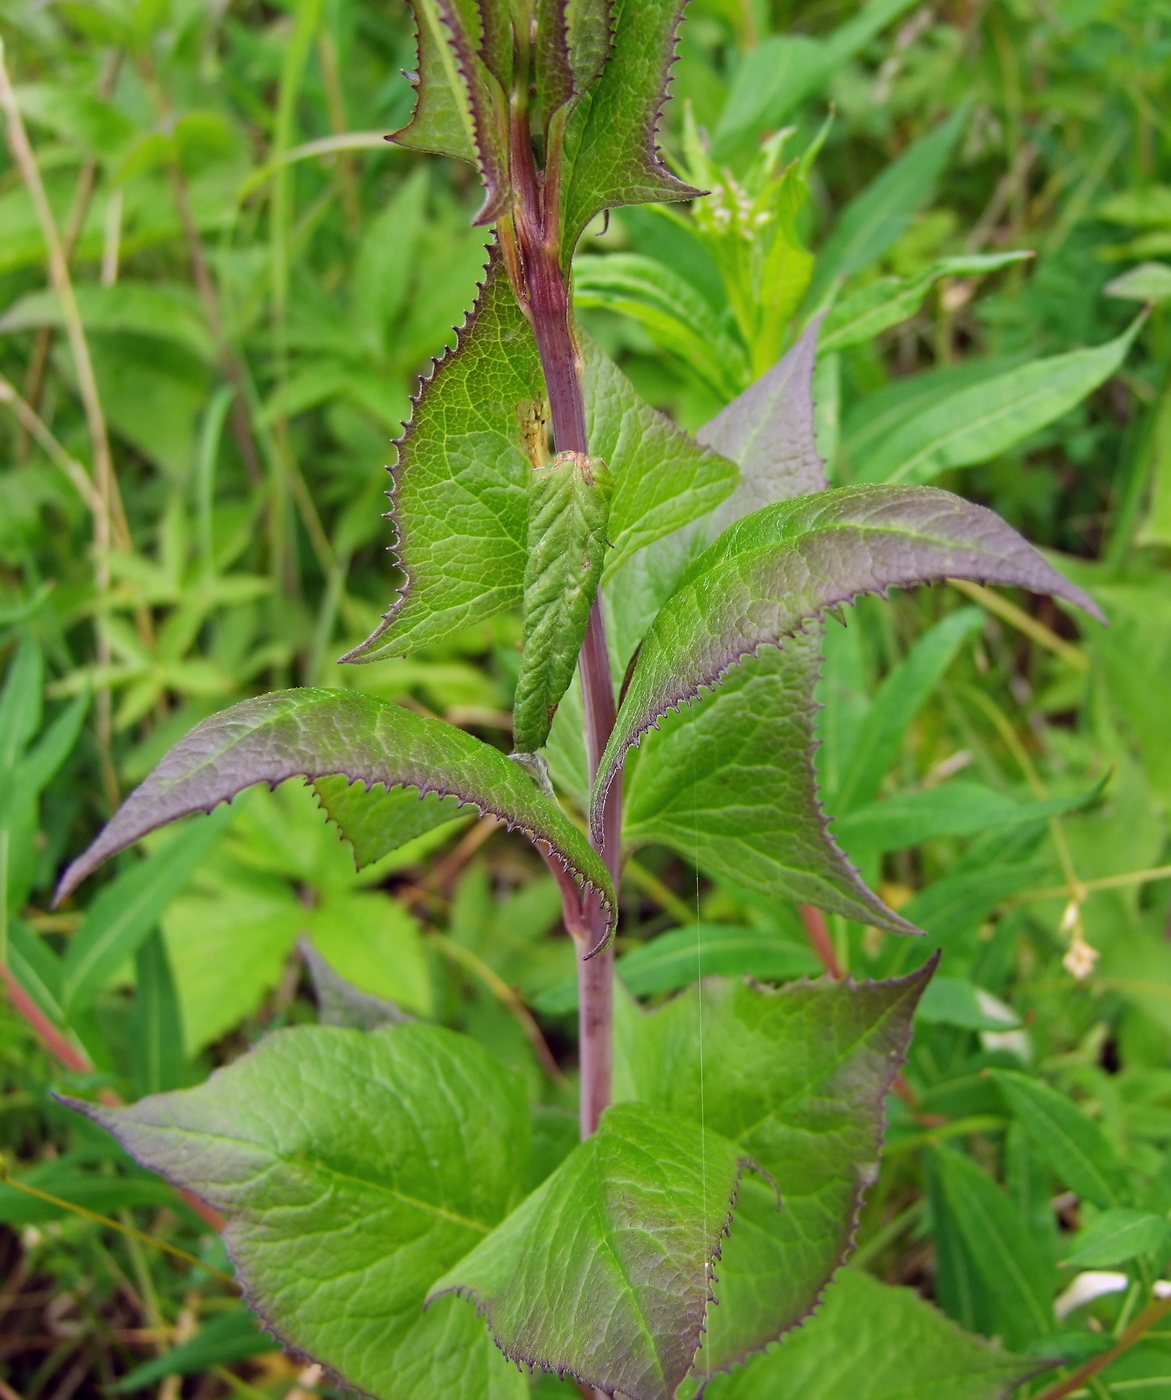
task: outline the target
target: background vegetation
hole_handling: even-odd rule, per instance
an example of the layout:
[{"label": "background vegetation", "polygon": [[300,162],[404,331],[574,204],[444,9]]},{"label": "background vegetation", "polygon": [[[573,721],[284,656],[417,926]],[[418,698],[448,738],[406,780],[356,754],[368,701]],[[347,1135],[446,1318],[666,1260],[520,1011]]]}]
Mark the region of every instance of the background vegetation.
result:
[{"label": "background vegetation", "polygon": [[[113,1392],[281,1397],[322,1383],[258,1334],[225,1280],[222,1246],[189,1204],[51,1098],[54,1089],[124,1098],[198,1081],[274,1027],[326,1015],[340,976],[377,1001],[469,1031],[529,1078],[551,1163],[575,1138],[572,960],[552,882],[524,848],[487,823],[454,822],[360,874],[305,789],[286,785],[125,857],[58,912],[49,909],[54,878],[164,750],[200,718],[242,697],[288,683],[362,688],[508,743],[520,619],[510,614],[412,659],[339,669],[333,659],[368,633],[394,594],[381,471],[417,381],[471,304],[485,256],[471,172],[384,144],[411,112],[412,26],[400,1],[5,0],[7,161],[0,173],[0,774],[0,1143],[13,1179],[0,1187],[0,1395],[40,1400]],[[577,278],[582,320],[651,400],[694,429],[775,359],[807,275],[812,301],[904,278],[906,318],[822,357],[818,439],[838,481],[912,450],[944,453],[941,483],[995,507],[1095,595],[1113,626],[1084,630],[1050,602],[945,588],[861,605],[826,635],[823,783],[841,841],[891,903],[932,935],[914,944],[830,919],[823,930],[645,845],[627,870],[620,970],[632,994],[660,998],[706,969],[776,980],[833,967],[888,977],[945,950],[890,1117],[888,1154],[859,1229],[859,1263],[1015,1350],[1075,1366],[1110,1349],[1171,1257],[1171,869],[1167,848],[1171,673],[1171,137],[1171,14],[1164,0],[690,1],[663,139],[681,169],[707,157],[737,178],[706,211],[621,210],[587,240]],[[1015,406],[1007,428],[945,455],[970,387],[1018,383],[1027,363],[1115,340],[1154,302],[1132,339],[1042,380],[1058,417]],[[1171,1394],[1171,1335],[1157,1324],[1081,1391]],[[1068,1290],[1078,1271],[1109,1266],[1115,1286],[1092,1300]],[[1108,1209],[1130,1211],[1128,1243],[1102,1242]]]}]

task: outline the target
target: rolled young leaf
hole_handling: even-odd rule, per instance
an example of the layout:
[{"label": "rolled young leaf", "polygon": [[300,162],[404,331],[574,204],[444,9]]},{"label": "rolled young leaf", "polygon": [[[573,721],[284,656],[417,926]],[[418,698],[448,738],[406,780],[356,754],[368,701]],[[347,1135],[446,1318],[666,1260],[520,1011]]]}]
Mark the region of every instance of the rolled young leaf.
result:
[{"label": "rolled young leaf", "polygon": [[525,574],[522,659],[515,697],[513,724],[515,749],[529,754],[544,746],[553,714],[573,677],[601,577],[607,543],[611,488],[610,475],[602,459],[565,451],[532,473],[529,490],[528,557]]},{"label": "rolled young leaf", "polygon": [[1064,598],[1101,619],[1100,609],[1083,591],[1060,577],[1027,542],[992,512],[932,487],[854,486],[798,498],[760,510],[736,523],[689,568],[650,628],[598,772],[591,805],[596,835],[605,796],[630,747],[666,714],[713,685],[742,658],[779,643],[830,608],[864,593],[955,577],[1022,587]]},{"label": "rolled young leaf", "polygon": [[697,1349],[711,1295],[711,1279],[743,1166],[751,1164],[735,1144],[716,1134],[638,1102],[609,1107],[597,1128],[513,1214],[431,1289],[429,1300],[453,1290],[471,1298],[483,1313],[506,1357],[548,1370],[572,1374],[587,1385],[636,1400],[671,1400]]},{"label": "rolled young leaf", "polygon": [[484,813],[491,812],[544,847],[587,889],[592,889],[607,907],[610,927],[614,917],[613,891],[603,864],[557,804],[538,791],[521,769],[497,750],[457,728],[364,694],[305,688],[275,693],[245,701],[202,722],[171,750],[151,775],[133,792],[90,848],[67,869],[56,895],[61,900],[107,858],[165,823],[198,811],[208,811],[256,783],[277,784],[296,775],[310,780],[343,773],[352,781],[454,796]]},{"label": "rolled young leaf", "polygon": [[228,1220],[224,1236],[249,1301],[284,1344],[324,1364],[350,1385],[389,1400],[524,1400],[528,1385],[501,1357],[469,1306],[451,1298],[423,1311],[427,1286],[496,1228],[516,1203],[528,1155],[529,1113],[518,1083],[495,1058],[469,1038],[435,1026],[407,1025],[366,1033],[316,1025],[277,1031],[198,1088],[160,1095],[117,1110],[69,1099],[69,1103],[110,1130],[139,1160],[215,1206]]}]

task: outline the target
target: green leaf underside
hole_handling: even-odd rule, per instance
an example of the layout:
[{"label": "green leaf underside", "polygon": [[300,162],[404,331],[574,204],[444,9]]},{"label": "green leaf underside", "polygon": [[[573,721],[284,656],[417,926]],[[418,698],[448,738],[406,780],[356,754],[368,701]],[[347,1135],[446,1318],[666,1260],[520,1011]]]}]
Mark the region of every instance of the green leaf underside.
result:
[{"label": "green leaf underside", "polygon": [[527,559],[524,586],[522,660],[516,688],[513,713],[514,745],[519,752],[533,753],[545,744],[552,715],[572,680],[601,577],[607,545],[611,479],[603,460],[562,452],[546,467],[535,469],[530,480]]},{"label": "green leaf underside", "polygon": [[612,891],[603,864],[558,806],[536,789],[524,772],[497,750],[454,727],[367,695],[306,688],[275,693],[245,701],[196,725],[128,799],[90,848],[67,869],[58,891],[59,900],[107,858],[163,824],[197,811],[208,811],[258,782],[274,785],[296,775],[313,780],[342,773],[352,781],[454,797],[484,813],[492,812],[548,849],[578,880],[593,888],[613,911]]},{"label": "green leaf underside", "polygon": [[423,1311],[426,1288],[489,1233],[513,1207],[528,1148],[528,1111],[518,1087],[493,1057],[469,1039],[437,1027],[412,1025],[386,1028],[371,1034],[319,1026],[279,1031],[198,1088],[150,1098],[122,1110],[69,1101],[112,1131],[138,1159],[201,1197],[229,1217],[224,1236],[251,1303],[284,1344],[323,1363],[347,1382],[386,1400],[428,1400],[438,1393],[459,1400],[520,1400],[528,1386],[503,1359],[468,1305],[449,1298]]},{"label": "green leaf underside", "polygon": [[[522,602],[527,556],[528,482],[533,466],[543,459],[543,407],[545,388],[532,331],[518,306],[494,251],[480,297],[459,338],[456,350],[442,359],[422,388],[392,471],[391,515],[397,535],[395,554],[406,577],[399,596],[375,631],[341,660],[368,661],[409,654]],[[628,380],[594,344],[585,342],[585,400],[591,450],[608,464],[613,485],[607,570],[612,571],[640,547],[685,524],[726,497],[738,481],[735,464],[699,444],[640,398]]]},{"label": "green leaf underside", "polygon": [[613,38],[609,60],[598,80],[576,107],[566,129],[562,203],[562,256],[567,265],[585,224],[602,210],[619,205],[688,199],[698,192],[674,176],[659,158],[657,134],[675,51],[675,37],[686,0],[612,0],[610,16]]},{"label": "green leaf underside", "polygon": [[710,1400],[858,1400],[1000,1400],[1045,1365],[1033,1359],[1017,1357],[963,1330],[909,1288],[892,1287],[859,1270],[845,1268],[836,1276],[816,1313],[780,1345],[730,1375],[714,1378],[704,1394]]},{"label": "green leaf underside", "polygon": [[353,849],[356,867],[360,870],[407,843],[459,817],[471,815],[457,796],[420,795],[417,789],[370,787],[361,782],[352,782],[343,772],[317,779],[312,785],[321,805],[329,817],[345,834]]},{"label": "green leaf underside", "polygon": [[734,525],[690,567],[650,628],[599,770],[592,802],[593,822],[598,824],[604,797],[629,748],[667,713],[718,682],[739,660],[796,632],[827,609],[865,593],[954,577],[1018,586],[1062,597],[1100,618],[1100,611],[1086,594],[1062,578],[1021,537],[993,513],[946,492],[926,487],[854,486],[802,497],[760,510]]},{"label": "green leaf underside", "polygon": [[883,1102],[905,1052],[915,1005],[934,968],[934,961],[908,978],[859,985],[827,981],[792,983],[775,992],[727,980],[695,986],[654,1013],[638,1014],[618,1048],[616,1094],[646,1102],[680,1120],[698,1122],[730,1141],[774,1180],[783,1202],[778,1213],[774,1188],[745,1177],[713,1288],[719,1305],[708,1310],[705,1336],[693,1370],[701,1378],[728,1367],[778,1338],[808,1313],[849,1247],[864,1189],[875,1177],[882,1138]]},{"label": "green leaf underside", "polygon": [[711,1265],[717,1257],[745,1159],[732,1142],[642,1104],[628,1103],[607,1109],[598,1128],[501,1226],[432,1288],[431,1299],[451,1290],[470,1296],[486,1319],[506,1357],[562,1373],[569,1372],[588,1385],[641,1400],[670,1400],[691,1365],[711,1295]]},{"label": "green leaf underside", "polygon": [[819,669],[820,626],[789,639],[781,650],[770,646],[731,670],[715,690],[699,695],[686,707],[669,713],[644,737],[638,763],[631,774],[625,808],[625,836],[630,843],[662,842],[708,873],[772,896],[812,904],[902,935],[918,930],[890,911],[868,888],[832,839],[819,803],[813,756],[816,738],[813,693]]}]

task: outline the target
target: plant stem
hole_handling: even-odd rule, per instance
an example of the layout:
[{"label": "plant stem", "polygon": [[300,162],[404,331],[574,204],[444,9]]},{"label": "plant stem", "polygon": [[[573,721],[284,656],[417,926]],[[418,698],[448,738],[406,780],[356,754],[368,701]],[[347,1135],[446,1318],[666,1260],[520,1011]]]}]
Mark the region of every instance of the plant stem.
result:
[{"label": "plant stem", "polygon": [[1066,1378],[1042,1392],[1036,1400],[1061,1400],[1082,1388],[1085,1384],[1137,1342],[1152,1327],[1171,1311],[1171,1298],[1153,1300],[1124,1332],[1113,1348],[1090,1359]]}]

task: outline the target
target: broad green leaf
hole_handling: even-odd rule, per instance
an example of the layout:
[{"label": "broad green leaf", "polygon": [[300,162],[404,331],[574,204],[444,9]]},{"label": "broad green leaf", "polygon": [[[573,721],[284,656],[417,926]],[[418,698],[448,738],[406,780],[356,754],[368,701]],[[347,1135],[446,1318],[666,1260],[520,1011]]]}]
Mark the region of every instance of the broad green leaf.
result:
[{"label": "broad green leaf", "polygon": [[1096,604],[1082,591],[1060,577],[1020,536],[990,511],[935,489],[864,486],[819,493],[768,507],[736,523],[692,565],[648,632],[596,780],[592,808],[597,825],[604,797],[629,748],[668,713],[719,681],[737,662],[798,632],[811,618],[862,593],[957,576],[1019,586],[1065,598],[1100,617]]},{"label": "broad green leaf", "polygon": [[367,1033],[323,1027],[277,1031],[200,1087],[152,1098],[122,1110],[69,1101],[112,1131],[138,1159],[206,1200],[229,1219],[223,1234],[250,1302],[285,1344],[327,1366],[346,1383],[388,1400],[424,1400],[439,1394],[454,1400],[521,1400],[528,1386],[501,1357],[469,1306],[451,1298],[422,1309],[428,1286],[491,1232],[514,1206],[527,1152],[529,1113],[517,1086],[495,1059],[469,1039],[437,1027],[408,1025]]},{"label": "broad green leaf", "polygon": [[962,104],[946,121],[913,144],[845,207],[818,257],[808,302],[817,305],[835,278],[863,270],[888,250],[902,235],[919,209],[928,202],[968,119],[969,109]]},{"label": "broad green leaf", "polygon": [[836,911],[849,918],[903,934],[917,931],[872,894],[830,836],[819,802],[813,759],[816,715],[812,690],[817,676],[820,628],[790,638],[782,649],[767,648],[732,669],[714,691],[698,695],[689,706],[662,715],[656,728],[644,735],[638,762],[630,776],[624,815],[624,836],[630,844],[665,843],[708,874],[776,898],[788,898]]},{"label": "broad green leaf", "polygon": [[835,809],[846,815],[875,800],[886,776],[899,755],[905,734],[917,712],[930,696],[965,642],[983,627],[985,619],[981,608],[963,608],[944,618],[916,640],[906,656],[884,678],[843,761],[843,778],[831,795]]},{"label": "broad green leaf", "polygon": [[1166,1217],[1126,1208],[1116,1208],[1105,1211],[1077,1234],[1072,1243],[1071,1251],[1062,1262],[1062,1267],[1104,1268],[1121,1264],[1147,1253],[1163,1253],[1171,1242],[1171,1224]]},{"label": "broad green leaf", "polygon": [[934,1150],[931,1162],[941,1205],[947,1212],[978,1279],[983,1294],[982,1305],[990,1310],[990,1325],[1009,1347],[1020,1346],[1053,1330],[1052,1294],[1053,1271],[1039,1253],[1007,1197],[990,1177],[967,1156],[947,1148]]},{"label": "broad green leaf", "polygon": [[834,837],[852,854],[883,852],[909,848],[927,840],[950,836],[974,835],[989,830],[1033,825],[1084,806],[1097,795],[1098,787],[1080,795],[1019,803],[981,784],[959,780],[933,788],[901,793],[853,811],[846,817],[834,818]]},{"label": "broad green leaf", "polygon": [[992,1074],[1013,1113],[1024,1126],[1057,1175],[1066,1186],[1104,1210],[1122,1205],[1129,1196],[1124,1173],[1116,1154],[1098,1124],[1068,1097],[1040,1081],[1015,1071],[993,1069]]},{"label": "broad green leaf", "polygon": [[137,1090],[141,1094],[158,1093],[181,1087],[187,1066],[180,1006],[164,939],[156,927],[138,948],[135,958],[136,975],[134,1004],[131,1025],[131,1046]]},{"label": "broad green leaf", "polygon": [[644,402],[618,367],[590,341],[584,347],[586,417],[591,451],[608,464],[613,486],[609,525],[612,548],[607,555],[604,578],[609,579],[634,552],[686,524],[724,501],[734,489],[740,476],[735,463],[674,425],[667,417]]},{"label": "broad green leaf", "polygon": [[122,1394],[155,1385],[166,1376],[200,1374],[215,1366],[223,1366],[279,1349],[274,1338],[258,1329],[255,1315],[241,1308],[234,1308],[208,1321],[190,1340],[133,1368],[107,1389],[112,1393]]},{"label": "broad green leaf", "polygon": [[601,577],[607,548],[612,484],[608,469],[601,458],[568,452],[559,453],[546,467],[537,467],[530,476],[526,570],[524,584],[522,657],[515,695],[513,717],[514,746],[520,753],[534,753],[545,744],[553,714],[573,678]]},{"label": "broad green leaf", "polygon": [[606,256],[582,256],[575,260],[573,281],[575,305],[588,309],[604,309],[628,316],[645,327],[658,346],[681,359],[720,398],[732,398],[748,374],[748,361],[742,346],[730,335],[709,302],[687,279],[655,259],[632,253],[619,253]]},{"label": "broad green leaf", "polygon": [[[146,859],[128,868],[102,889],[87,910],[84,921],[70,941],[64,956],[61,992],[66,1017],[85,1010],[126,961],[133,957],[158,923],[167,905],[180,891],[227,826],[227,811],[187,826]],[[131,844],[158,822],[107,852]],[[111,825],[127,810],[127,803]]]},{"label": "broad green leaf", "polygon": [[602,75],[574,109],[566,130],[562,184],[562,257],[567,266],[584,227],[599,211],[619,205],[681,200],[693,197],[697,192],[672,174],[659,157],[657,134],[675,51],[676,32],[682,15],[683,0],[611,0],[612,48]]},{"label": "broad green leaf", "polygon": [[704,1392],[709,1400],[858,1400],[1001,1400],[1043,1365],[1035,1359],[1018,1357],[962,1331],[910,1288],[892,1287],[855,1268],[844,1268],[834,1279],[817,1311],[777,1347],[729,1375],[715,1377]]},{"label": "broad green leaf", "polygon": [[1119,369],[1141,324],[1141,318],[1115,339],[1093,348],[1036,360],[1010,372],[947,396],[894,431],[867,457],[856,463],[855,480],[870,482],[928,482],[946,470],[986,461],[1014,446],[1071,410]]},{"label": "broad green leaf", "polygon": [[831,353],[865,341],[908,318],[918,310],[928,290],[942,277],[983,275],[1032,256],[1027,251],[960,256],[940,259],[925,272],[910,280],[894,277],[881,278],[835,304],[826,317],[822,328],[821,347],[823,353]]},{"label": "broad green leaf", "polygon": [[[764,929],[704,923],[698,923],[665,932],[619,956],[614,969],[628,990],[636,996],[673,991],[706,977],[747,975],[759,982],[779,982],[807,975],[816,975],[821,967],[808,944],[801,946]],[[549,988],[534,999],[534,1008],[546,1015],[562,1015],[577,1009],[578,993],[576,979]]]},{"label": "broad green leaf", "polygon": [[442,797],[433,793],[422,795],[413,789],[387,788],[377,785],[368,788],[360,782],[352,782],[342,773],[317,779],[312,785],[326,813],[344,832],[353,849],[356,867],[361,870],[417,838],[459,819],[461,803],[455,796]]},{"label": "broad green leaf", "polygon": [[473,1299],[508,1358],[547,1370],[572,1374],[588,1386],[640,1400],[671,1400],[699,1345],[711,1293],[712,1264],[718,1258],[741,1171],[748,1163],[733,1142],[643,1104],[625,1103],[607,1109],[595,1134],[582,1144],[489,1237],[431,1288],[431,1299],[453,1290]]},{"label": "broad green leaf", "polygon": [[1015,1012],[997,999],[967,979],[958,977],[936,976],[926,990],[918,1005],[916,1019],[924,1022],[948,1024],[965,1029],[1002,1031],[1019,1027],[1021,1023]]},{"label": "broad green leaf", "polygon": [[555,803],[538,791],[520,768],[503,754],[455,727],[357,692],[334,692],[306,689],[274,693],[245,701],[198,724],[128,799],[91,847],[67,869],[58,891],[62,898],[104,860],[159,826],[196,811],[208,811],[256,783],[273,785],[295,776],[312,780],[342,772],[352,780],[454,796],[484,813],[490,811],[544,846],[587,888],[592,888],[612,910],[613,898],[605,868],[582,836]]},{"label": "broad green leaf", "polygon": [[623,1019],[616,1057],[616,1096],[637,1099],[722,1135],[770,1175],[783,1201],[779,1212],[774,1189],[750,1176],[744,1179],[713,1290],[719,1305],[708,1311],[704,1341],[692,1373],[700,1379],[743,1359],[783,1334],[808,1313],[849,1247],[863,1191],[876,1175],[882,1132],[882,1104],[906,1049],[915,1005],[933,970],[934,963],[907,978],[879,983],[797,982],[774,992],[731,981],[710,981],[677,997],[657,1011]]},{"label": "broad green leaf", "polygon": [[802,102],[820,92],[834,72],[869,42],[884,27],[910,7],[911,0],[868,0],[855,15],[824,39],[815,39],[803,34],[773,34],[741,57],[713,138],[714,155],[722,161],[741,150],[764,131],[780,127]]},{"label": "broad green leaf", "polygon": [[545,391],[535,342],[497,257],[493,256],[479,299],[459,335],[457,348],[441,359],[419,395],[410,424],[398,445],[398,461],[392,469],[392,517],[397,536],[394,549],[405,579],[399,596],[374,633],[342,660],[367,661],[403,655],[440,640],[521,601],[525,560],[528,473],[533,463],[526,449],[540,424]]}]

